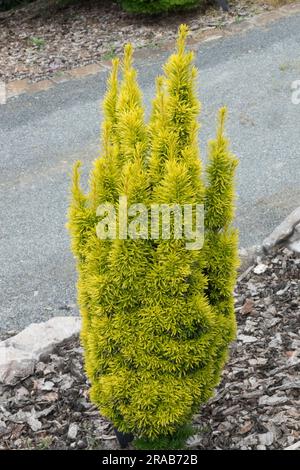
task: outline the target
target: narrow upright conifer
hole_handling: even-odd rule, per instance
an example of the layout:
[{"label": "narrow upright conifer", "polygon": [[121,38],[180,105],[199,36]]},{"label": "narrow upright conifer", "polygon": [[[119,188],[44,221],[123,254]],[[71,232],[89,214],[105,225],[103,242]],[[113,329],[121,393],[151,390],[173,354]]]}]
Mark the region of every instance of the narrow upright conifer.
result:
[{"label": "narrow upright conifer", "polygon": [[[75,164],[68,226],[71,234],[73,252],[77,260],[78,278],[78,299],[83,320],[82,341],[85,352],[85,368],[91,383],[91,397],[103,415],[111,419],[118,431],[134,434],[139,445],[148,448],[180,448],[193,413],[209,398],[218,382],[227,354],[228,345],[235,335],[233,295],[237,262],[237,233],[232,227],[234,190],[233,183],[236,159],[229,151],[224,132],[225,109],[221,109],[216,139],[210,143],[206,183],[203,179],[199,152],[197,119],[200,108],[195,86],[196,70],[193,64],[193,54],[185,49],[187,27],[181,25],[176,50],[166,63],[163,76],[157,79],[157,88],[149,123],[145,123],[142,99],[132,62],[132,48],[127,44],[122,65],[122,78],[119,84],[118,61],[114,61],[104,102],[101,154],[95,161],[90,177],[90,191],[85,195],[80,188],[79,161]],[[175,213],[182,218],[182,207],[201,205],[205,207],[204,249],[187,249],[187,236],[184,225],[180,237],[175,221]],[[163,235],[161,219],[153,232],[152,209],[158,205],[171,207],[169,239]],[[105,220],[114,222],[99,237],[99,222]],[[139,215],[131,212],[134,203]],[[134,227],[136,237],[129,236]]]}]

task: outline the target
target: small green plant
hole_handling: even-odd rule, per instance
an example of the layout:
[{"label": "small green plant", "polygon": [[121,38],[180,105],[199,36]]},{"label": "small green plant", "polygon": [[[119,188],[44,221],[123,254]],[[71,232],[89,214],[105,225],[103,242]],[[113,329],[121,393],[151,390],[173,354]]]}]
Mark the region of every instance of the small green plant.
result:
[{"label": "small green plant", "polygon": [[41,438],[37,445],[37,448],[41,450],[45,449],[49,449],[51,446],[53,442],[53,437],[51,436],[46,436],[42,438]]},{"label": "small green plant", "polygon": [[242,23],[245,19],[243,16],[237,15],[234,20],[234,23],[238,23],[236,24]]},{"label": "small green plant", "polygon": [[42,38],[36,37],[32,36],[34,37],[30,37],[29,40],[31,44],[39,49],[41,49],[46,45],[46,41]]},{"label": "small green plant", "polygon": [[[167,60],[162,77],[158,77],[156,93],[149,122],[145,123],[142,99],[133,65],[131,44],[125,47],[121,84],[119,80],[119,60],[114,59],[104,103],[101,156],[95,160],[90,177],[89,193],[85,194],[80,187],[80,162],[75,163],[68,226],[71,233],[72,249],[77,259],[78,279],[78,298],[83,322],[81,336],[85,354],[85,368],[91,383],[90,397],[103,415],[110,419],[120,432],[135,434],[137,447],[150,449],[181,449],[191,430],[189,424],[193,414],[198,411],[200,404],[207,401],[219,381],[222,368],[226,360],[229,343],[234,339],[236,328],[233,293],[238,262],[237,253],[237,232],[232,226],[234,211],[234,177],[237,159],[229,150],[225,132],[226,108],[219,111],[216,137],[209,143],[206,176],[202,172],[198,139],[198,116],[200,105],[196,91],[196,69],[193,64],[193,53],[185,50],[187,26],[181,25],[176,52]],[[147,208],[154,204],[172,206],[205,205],[205,233],[203,249],[186,249],[186,240],[175,235],[175,219],[170,217],[170,237],[163,237],[161,220],[157,237],[149,238],[142,231],[135,240],[121,233],[121,200],[125,197],[129,205],[137,204]],[[118,237],[113,237],[109,227],[101,238],[98,229],[106,216],[98,210],[103,206],[112,208],[117,215]],[[137,223],[131,213],[131,223]]]},{"label": "small green plant", "polygon": [[285,72],[286,71],[290,68],[290,64],[288,63],[283,63],[279,65],[279,69],[281,72]]},{"label": "small green plant", "polygon": [[111,49],[103,54],[102,57],[102,59],[106,61],[114,59],[116,57],[116,53],[114,48],[112,46]]}]

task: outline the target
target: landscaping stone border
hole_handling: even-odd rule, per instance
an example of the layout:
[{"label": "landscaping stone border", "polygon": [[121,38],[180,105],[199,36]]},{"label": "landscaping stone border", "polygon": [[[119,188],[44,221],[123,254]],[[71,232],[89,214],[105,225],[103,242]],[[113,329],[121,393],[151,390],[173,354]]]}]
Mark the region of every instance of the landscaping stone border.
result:
[{"label": "landscaping stone border", "polygon": [[241,248],[239,251],[240,264],[239,271],[241,273],[239,279],[243,277],[245,272],[249,269],[250,266],[254,264],[258,256],[270,253],[273,250],[282,247],[284,247],[296,253],[300,253],[300,205],[282,221],[273,231],[269,236],[265,238],[261,246],[259,245],[254,245],[248,248]]},{"label": "landscaping stone border", "polygon": [[[37,82],[31,83],[28,79],[16,80],[6,83],[0,81],[0,105],[6,103],[8,99],[21,95],[25,93],[31,94],[47,90],[63,82],[74,80],[81,79],[87,76],[107,72],[111,66],[111,61],[103,61],[76,68],[63,72],[58,77],[53,77]],[[239,33],[244,33],[256,27],[262,28],[266,27],[271,23],[284,17],[288,17],[296,13],[300,13],[300,2],[286,5],[272,11],[262,13],[240,23],[235,23],[221,29],[210,31],[200,31],[199,36],[188,41],[190,47],[203,43],[213,41]],[[142,60],[146,58],[156,57],[161,52],[173,50],[174,46],[174,41],[164,43],[158,50],[151,50],[146,47],[140,50],[135,51],[135,57]]]},{"label": "landscaping stone border", "polygon": [[33,323],[18,334],[1,342],[0,343],[0,382],[9,385],[13,385],[17,383],[19,379],[24,378],[33,373],[36,363],[44,356],[51,353],[58,346],[78,335],[80,331],[81,321],[79,317],[65,317],[57,316],[45,322],[39,323]]},{"label": "landscaping stone border", "polygon": [[300,206],[290,213],[286,218],[281,224],[277,226],[274,230],[263,242],[263,248],[264,252],[268,253],[277,246],[281,246],[283,245],[292,251],[295,251],[296,253],[300,253]]}]

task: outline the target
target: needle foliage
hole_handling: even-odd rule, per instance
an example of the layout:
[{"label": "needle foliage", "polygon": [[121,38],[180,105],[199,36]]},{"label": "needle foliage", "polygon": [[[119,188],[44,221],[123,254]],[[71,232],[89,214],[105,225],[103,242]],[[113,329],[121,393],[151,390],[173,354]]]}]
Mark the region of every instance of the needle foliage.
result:
[{"label": "needle foliage", "polygon": [[[88,194],[83,193],[80,184],[80,161],[74,165],[72,195],[68,217],[73,252],[77,260],[78,280],[78,300],[83,321],[81,338],[85,353],[85,368],[91,384],[91,398],[103,415],[110,419],[120,431],[134,434],[142,448],[180,448],[186,436],[186,430],[193,414],[212,394],[219,381],[222,368],[226,360],[229,343],[234,339],[236,327],[233,304],[233,290],[236,278],[237,258],[237,232],[232,227],[234,212],[234,176],[237,160],[229,150],[224,131],[226,111],[223,107],[219,112],[216,138],[209,143],[207,171],[202,171],[198,140],[200,104],[196,92],[196,69],[193,63],[193,53],[186,50],[187,27],[181,25],[176,50],[166,62],[163,76],[157,78],[156,93],[149,122],[145,122],[142,98],[132,60],[132,46],[126,45],[121,68],[118,59],[114,60],[103,105],[104,117],[102,127],[101,155],[95,161],[90,176]],[[115,239],[100,239],[97,235],[98,205],[110,202],[119,214],[121,196],[126,196],[128,204],[141,203],[148,207],[152,204],[203,204],[205,208],[205,235],[203,249],[187,250],[184,239],[158,237],[154,240],[143,236],[135,240],[120,236]]]}]

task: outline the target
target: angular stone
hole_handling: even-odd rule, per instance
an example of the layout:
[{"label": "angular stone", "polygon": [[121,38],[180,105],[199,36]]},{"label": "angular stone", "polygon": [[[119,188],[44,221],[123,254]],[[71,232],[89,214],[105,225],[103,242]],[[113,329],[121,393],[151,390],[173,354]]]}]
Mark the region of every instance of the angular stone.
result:
[{"label": "angular stone", "polygon": [[2,434],[3,435],[7,433],[7,427],[5,422],[0,420],[0,438]]},{"label": "angular stone", "polygon": [[51,391],[53,389],[54,385],[54,383],[50,381],[47,381],[42,385],[41,390],[44,391]]},{"label": "angular stone", "polygon": [[21,387],[17,389],[15,396],[16,400],[19,402],[19,401],[23,401],[27,399],[29,395],[29,393],[27,389],[25,387],[21,386]]},{"label": "angular stone", "polygon": [[55,347],[76,336],[79,334],[81,322],[79,317],[54,317],[46,322],[30,325],[17,335],[6,340],[0,343],[0,383],[4,383],[10,385],[17,383],[20,378],[23,378],[33,373],[35,365],[42,355],[50,354]]},{"label": "angular stone", "polygon": [[24,412],[23,410],[19,410],[17,413],[13,414],[8,417],[8,420],[14,423],[26,423],[29,416],[30,416],[30,412]]},{"label": "angular stone", "polygon": [[298,235],[297,236],[300,238],[300,221],[294,228],[294,233]]},{"label": "angular stone", "polygon": [[74,382],[74,380],[71,376],[67,375],[63,375],[62,378],[59,383],[60,383],[60,389],[64,391],[65,390],[67,390],[71,388]]},{"label": "angular stone", "polygon": [[272,444],[274,440],[274,436],[272,432],[266,432],[268,433],[259,434],[258,436],[260,444],[264,446],[268,446],[272,445]]},{"label": "angular stone", "polygon": [[27,417],[27,422],[31,429],[35,432],[41,429],[42,425],[42,424],[34,415]]},{"label": "angular stone", "polygon": [[256,449],[259,450],[266,450],[266,446],[261,444],[260,444],[258,445],[257,445]]},{"label": "angular stone", "polygon": [[288,447],[287,447],[283,450],[300,450],[300,441],[297,442],[293,444]]},{"label": "angular stone", "polygon": [[25,411],[20,410],[16,413],[15,414],[10,416],[9,420],[15,423],[27,423],[34,432],[35,432],[41,429],[42,425],[42,424],[37,418],[36,412],[34,408],[32,408],[31,411]]},{"label": "angular stone", "polygon": [[247,436],[240,442],[245,446],[249,446],[257,445],[257,436],[255,434],[251,434]]},{"label": "angular stone", "polygon": [[300,253],[300,223],[295,226],[292,236],[288,239],[287,248],[296,253]]},{"label": "angular stone", "polygon": [[271,250],[276,246],[286,241],[290,237],[292,236],[295,228],[300,222],[300,206],[295,209],[292,213],[288,215],[284,221],[274,229],[274,230],[263,242],[263,248],[267,253]]},{"label": "angular stone", "polygon": [[68,430],[67,438],[72,441],[74,441],[76,439],[78,431],[78,425],[75,423],[71,423]]},{"label": "angular stone", "polygon": [[31,324],[18,334],[4,341],[6,347],[8,345],[17,349],[28,352],[38,359],[42,354],[50,354],[56,346],[70,339],[78,334],[80,330],[80,319],[77,317],[55,317],[45,322]]},{"label": "angular stone", "polygon": [[268,266],[262,263],[261,263],[257,265],[253,270],[254,273],[260,275],[258,274],[263,274],[268,268]]},{"label": "angular stone", "polygon": [[288,248],[294,252],[299,254],[300,252],[300,240],[298,241],[293,242],[288,245]]},{"label": "angular stone", "polygon": [[265,395],[260,398],[258,404],[261,405],[274,406],[280,404],[286,403],[288,400],[286,396],[275,396],[277,395],[271,396],[267,396]]},{"label": "angular stone", "polygon": [[13,385],[17,383],[19,379],[27,376],[32,374],[34,370],[35,360],[30,353],[16,349],[16,348],[3,345],[3,341],[2,344],[0,342],[0,383],[4,383],[7,385]]},{"label": "angular stone", "polygon": [[237,340],[242,342],[245,343],[253,343],[257,341],[257,339],[256,337],[247,335],[239,334],[237,338]]}]

